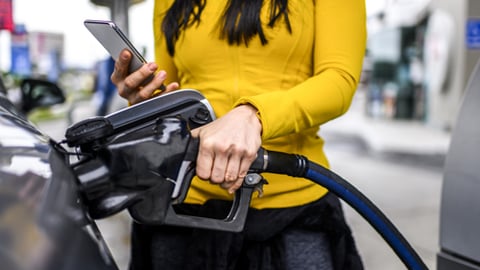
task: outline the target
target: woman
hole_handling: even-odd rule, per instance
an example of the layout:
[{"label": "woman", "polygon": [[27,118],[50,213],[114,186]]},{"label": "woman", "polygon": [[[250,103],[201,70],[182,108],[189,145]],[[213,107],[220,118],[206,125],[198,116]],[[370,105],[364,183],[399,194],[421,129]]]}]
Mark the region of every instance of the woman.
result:
[{"label": "woman", "polygon": [[[191,132],[201,139],[196,168],[198,179],[194,179],[184,204],[178,207],[178,211],[216,216],[227,206],[235,190],[240,187],[244,177],[260,146],[268,150],[301,154],[316,163],[329,167],[323,149],[323,141],[318,135],[318,126],[341,115],[347,111],[358,84],[366,40],[365,3],[361,0],[340,1],[335,0],[235,0],[224,1],[202,0],[156,0],[154,11],[154,27],[156,62],[147,64],[127,77],[130,54],[125,51],[121,54],[112,77],[119,90],[120,95],[133,104],[158,94],[163,84],[165,93],[181,88],[198,89],[210,102],[218,119]],[[269,184],[264,186],[264,195],[260,198],[253,197],[245,229],[242,233],[229,233],[204,230],[133,224],[132,269],[362,269],[362,264],[338,199],[324,188],[308,180],[273,174],[263,174]],[[157,75],[148,85],[140,87],[142,80],[159,69]]]}]

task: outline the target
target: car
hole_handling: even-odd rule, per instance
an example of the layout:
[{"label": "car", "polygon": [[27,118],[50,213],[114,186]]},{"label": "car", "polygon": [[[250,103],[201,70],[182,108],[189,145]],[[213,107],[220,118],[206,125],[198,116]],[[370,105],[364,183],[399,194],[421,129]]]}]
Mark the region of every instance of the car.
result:
[{"label": "car", "polygon": [[76,188],[75,179],[68,166],[68,155],[60,146],[28,120],[27,114],[34,109],[51,106],[65,102],[63,91],[54,83],[37,79],[24,79],[21,84],[22,99],[20,104],[14,104],[7,98],[7,91],[0,77],[0,262],[1,268],[14,270],[29,269],[45,270],[50,269],[119,269],[96,224],[88,215]]}]

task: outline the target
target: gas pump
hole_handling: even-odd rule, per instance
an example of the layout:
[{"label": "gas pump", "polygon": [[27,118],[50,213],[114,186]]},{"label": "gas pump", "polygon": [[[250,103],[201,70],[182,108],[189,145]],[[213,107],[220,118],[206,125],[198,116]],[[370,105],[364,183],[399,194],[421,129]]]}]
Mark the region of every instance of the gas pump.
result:
[{"label": "gas pump", "polygon": [[480,155],[480,125],[477,118],[480,112],[480,60],[476,66],[469,80],[452,135],[450,148],[446,159],[443,182],[440,219],[440,250],[437,255],[437,270],[467,270],[480,269],[480,197],[478,193],[480,189],[480,171],[479,167]]}]

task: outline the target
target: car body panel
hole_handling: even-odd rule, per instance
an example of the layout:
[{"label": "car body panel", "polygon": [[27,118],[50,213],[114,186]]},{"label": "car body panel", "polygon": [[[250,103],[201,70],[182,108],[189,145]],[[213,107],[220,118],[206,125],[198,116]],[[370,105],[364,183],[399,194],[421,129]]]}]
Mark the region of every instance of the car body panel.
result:
[{"label": "car body panel", "polygon": [[76,181],[68,165],[68,153],[26,119],[8,99],[0,92],[0,269],[32,269],[39,270],[62,269],[118,269],[94,221],[87,216],[76,187]]}]

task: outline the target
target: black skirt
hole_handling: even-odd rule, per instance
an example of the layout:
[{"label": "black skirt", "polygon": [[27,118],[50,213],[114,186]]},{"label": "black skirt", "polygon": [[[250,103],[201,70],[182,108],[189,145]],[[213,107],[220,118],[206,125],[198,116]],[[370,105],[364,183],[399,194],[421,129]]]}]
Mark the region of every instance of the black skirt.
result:
[{"label": "black skirt", "polygon": [[[332,264],[335,270],[359,270],[364,269],[350,229],[345,220],[342,206],[338,198],[334,194],[329,193],[315,202],[296,207],[273,209],[249,209],[244,231],[237,233],[190,228],[166,226],[151,226],[134,223],[132,229],[131,270],[165,269],[226,270],[246,269],[251,270],[285,270],[285,248],[281,239],[282,232],[293,228],[303,230],[315,232],[322,232],[327,235],[331,251]],[[197,205],[184,204],[175,206],[177,213],[218,218],[223,218],[230,208],[231,202],[212,200],[201,206]]]}]

